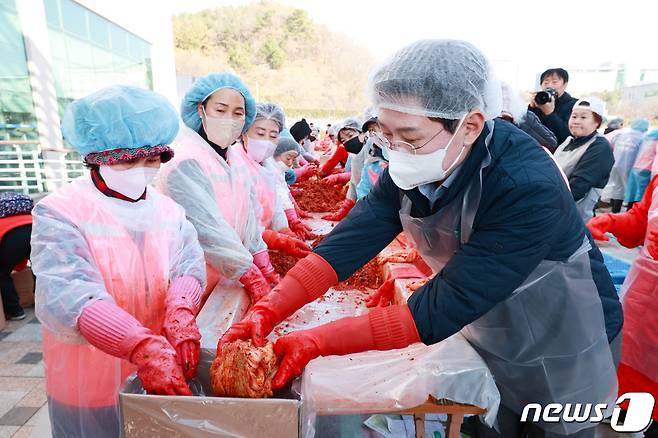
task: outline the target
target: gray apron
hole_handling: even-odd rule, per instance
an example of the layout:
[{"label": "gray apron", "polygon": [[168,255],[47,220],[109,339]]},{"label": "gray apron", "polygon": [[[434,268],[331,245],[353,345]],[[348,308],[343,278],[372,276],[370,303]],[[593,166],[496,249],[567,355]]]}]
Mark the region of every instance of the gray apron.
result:
[{"label": "gray apron", "polygon": [[[591,272],[588,252],[590,245],[586,238],[580,247],[564,262],[544,260],[506,300],[499,303],[479,319],[464,327],[461,332],[484,359],[493,374],[501,394],[501,402],[519,415],[527,403],[538,403],[543,406],[552,403],[614,403],[617,393],[616,373],[606,334],[602,306]],[[423,218],[410,217],[411,201],[404,195],[402,199],[400,217],[405,234],[427,263],[436,272],[440,272],[462,245],[468,242],[481,196],[482,170],[489,165],[491,159],[489,155],[483,161],[479,174],[463,194],[431,216]],[[538,423],[545,430],[561,434],[569,434],[594,425],[590,423]],[[494,129],[490,125],[491,133],[485,141],[487,148]]]},{"label": "gray apron", "polygon": [[[569,144],[573,138],[569,137],[555,150],[554,157],[568,179],[570,177],[577,164],[588,149],[600,135],[596,135],[583,145],[573,150],[569,151],[564,150]],[[593,216],[593,210],[601,195],[603,189],[592,187],[580,200],[576,201],[576,206],[579,214],[586,224]]]}]

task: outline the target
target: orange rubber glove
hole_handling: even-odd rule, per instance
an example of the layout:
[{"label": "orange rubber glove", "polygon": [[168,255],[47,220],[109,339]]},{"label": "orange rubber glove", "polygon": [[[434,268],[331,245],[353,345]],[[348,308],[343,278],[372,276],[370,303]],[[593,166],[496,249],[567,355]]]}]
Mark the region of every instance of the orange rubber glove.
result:
[{"label": "orange rubber glove", "polygon": [[300,375],[306,365],[313,359],[319,356],[342,355],[372,350],[388,350],[402,348],[420,341],[415,322],[407,305],[374,308],[369,314],[355,317],[344,318],[312,329],[293,332],[278,339],[274,346],[274,351],[281,360],[277,373],[273,381],[273,389],[279,389],[283,387],[296,376]]}]

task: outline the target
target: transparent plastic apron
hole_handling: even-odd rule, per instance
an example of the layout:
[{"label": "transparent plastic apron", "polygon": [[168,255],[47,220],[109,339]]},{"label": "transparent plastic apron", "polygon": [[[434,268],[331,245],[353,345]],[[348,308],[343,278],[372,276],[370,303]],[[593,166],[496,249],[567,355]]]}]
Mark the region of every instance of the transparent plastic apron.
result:
[{"label": "transparent plastic apron", "polygon": [[[621,363],[634,369],[642,374],[652,381],[658,383],[658,346],[656,335],[658,331],[658,285],[658,260],[654,259],[647,250],[649,237],[645,237],[644,245],[630,269],[622,286],[621,297],[624,313],[624,319]],[[647,216],[647,229],[646,236],[654,230],[658,230],[658,187],[653,191],[652,200]]]},{"label": "transparent plastic apron", "polygon": [[[539,403],[544,406],[550,403],[613,403],[617,392],[616,375],[606,333],[601,302],[591,272],[588,253],[590,246],[586,239],[566,262],[543,260],[508,299],[499,303],[479,319],[460,330],[486,362],[493,374],[501,394],[502,404],[520,414],[527,403]],[[438,273],[470,237],[481,194],[482,171],[490,162],[489,154],[483,162],[478,175],[464,193],[433,215],[423,218],[410,217],[411,201],[403,195],[400,216],[405,234],[433,270]],[[587,423],[566,423],[539,423],[544,430],[564,434],[569,434],[594,425]],[[494,129],[485,141],[487,148]]]},{"label": "transparent plastic apron", "polygon": [[[577,164],[590,146],[601,136],[596,135],[582,146],[570,151],[563,151],[573,138],[569,136],[558,148],[555,152],[554,157],[566,176],[570,177]],[[586,224],[593,216],[593,210],[601,195],[603,189],[592,187],[585,195],[585,196],[576,202],[577,212]]]}]

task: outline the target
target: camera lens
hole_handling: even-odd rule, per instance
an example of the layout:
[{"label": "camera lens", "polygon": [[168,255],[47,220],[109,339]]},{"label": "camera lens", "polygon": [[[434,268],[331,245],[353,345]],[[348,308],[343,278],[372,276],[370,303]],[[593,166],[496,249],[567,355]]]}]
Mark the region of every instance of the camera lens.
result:
[{"label": "camera lens", "polygon": [[544,91],[541,91],[536,94],[534,99],[535,101],[538,105],[542,105],[549,102],[551,100],[551,96],[548,92]]}]

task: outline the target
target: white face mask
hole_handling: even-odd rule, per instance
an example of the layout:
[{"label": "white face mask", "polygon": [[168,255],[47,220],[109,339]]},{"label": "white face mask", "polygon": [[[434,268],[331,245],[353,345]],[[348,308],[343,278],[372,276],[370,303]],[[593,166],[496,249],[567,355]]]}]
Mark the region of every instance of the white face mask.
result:
[{"label": "white face mask", "polygon": [[208,139],[223,149],[224,149],[233,144],[241,133],[244,126],[244,120],[228,118],[222,118],[208,117],[203,106],[202,109],[204,116],[202,119],[203,125]]},{"label": "white face mask", "polygon": [[429,154],[415,154],[388,149],[389,161],[389,173],[394,183],[400,188],[404,190],[410,190],[414,188],[425,184],[442,180],[448,177],[454,170],[462,155],[467,148],[463,146],[459,154],[453,162],[449,165],[447,169],[443,170],[443,162],[450,147],[465,118],[464,116],[460,122],[455,132],[445,147]]},{"label": "white face mask", "polygon": [[141,166],[123,170],[116,170],[111,166],[100,166],[99,172],[108,187],[113,190],[131,199],[136,200],[140,198],[148,185],[152,182],[160,168],[147,167]]},{"label": "white face mask", "polygon": [[283,173],[291,168],[284,163],[284,162],[277,160],[276,159],[275,163],[278,169],[280,169]]},{"label": "white face mask", "polygon": [[261,163],[268,158],[272,156],[277,146],[272,142],[268,140],[257,139],[247,138],[247,153],[249,157],[257,163]]}]

